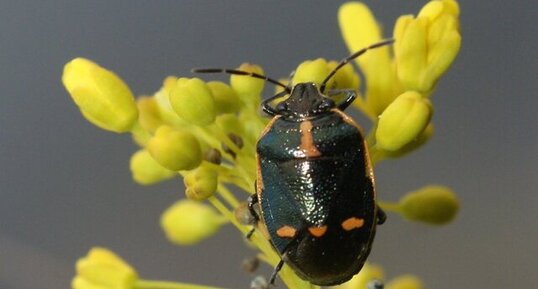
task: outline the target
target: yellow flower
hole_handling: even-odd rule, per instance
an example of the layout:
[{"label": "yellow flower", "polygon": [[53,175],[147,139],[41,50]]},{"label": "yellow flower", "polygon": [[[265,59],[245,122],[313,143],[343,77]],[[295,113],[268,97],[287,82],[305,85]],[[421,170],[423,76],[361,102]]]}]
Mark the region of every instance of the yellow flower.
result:
[{"label": "yellow flower", "polygon": [[189,200],[182,200],[177,202],[163,213],[161,217],[161,226],[169,240],[174,243],[180,245],[191,245],[199,242],[213,235],[226,222],[225,218],[218,214],[210,207],[200,202]]},{"label": "yellow flower", "polygon": [[[245,104],[249,105],[252,108],[257,108],[261,102],[260,96],[265,84],[264,80],[242,75],[230,75],[230,82],[231,86]],[[263,75],[264,73],[263,69],[259,66],[253,64],[245,63],[236,68],[239,70]]]},{"label": "yellow flower", "polygon": [[416,139],[425,129],[429,123],[433,112],[433,108],[430,101],[418,93],[413,91],[408,91],[400,96],[388,106],[385,110],[379,117],[379,122],[376,131],[376,144],[382,149],[393,152],[402,148]]},{"label": "yellow flower", "polygon": [[434,185],[424,187],[414,192],[409,193],[400,199],[399,209],[404,217],[410,220],[419,221],[436,225],[446,224],[453,220],[459,209],[459,201],[453,191],[446,187],[442,186],[432,186]]},{"label": "yellow flower", "polygon": [[[359,57],[356,61],[359,65],[365,77],[367,90],[364,102],[366,112],[370,117],[374,118],[382,112],[393,100],[401,92],[390,55],[388,47],[381,47],[370,51]],[[339,25],[345,42],[351,52],[355,52],[370,45],[382,40],[382,31],[372,13],[365,4],[358,2],[350,2],[341,6],[338,15]],[[363,103],[359,100],[356,104]]]},{"label": "yellow flower", "polygon": [[169,96],[170,98],[170,103],[175,112],[184,120],[195,125],[201,126],[208,125],[214,122],[216,114],[216,108],[214,98],[210,89],[203,81],[197,78],[187,79],[189,78],[181,78],[176,81],[176,85],[172,89]]},{"label": "yellow flower", "polygon": [[137,109],[132,92],[124,82],[114,73],[101,67],[92,61],[82,58],[75,58],[64,66],[62,81],[67,90],[85,118],[95,125],[101,128],[119,133],[129,131],[136,122],[138,115]]},{"label": "yellow flower", "polygon": [[190,172],[184,177],[184,181],[186,190],[186,195],[189,199],[196,200],[200,201],[208,198],[212,196],[217,189],[218,181],[218,176],[217,172],[211,169],[202,166]]},{"label": "yellow flower", "polygon": [[[312,82],[320,85],[329,73],[330,69],[326,60],[322,58],[318,58],[318,59],[307,61],[302,62],[297,68],[293,77],[292,82],[294,85],[299,83]],[[326,86],[330,88],[333,80],[332,78]]]},{"label": "yellow flower", "polygon": [[139,122],[141,127],[145,130],[149,132],[154,132],[158,127],[164,123],[163,119],[162,119],[158,104],[155,98],[149,97],[140,97],[137,101],[137,105],[139,112]]},{"label": "yellow flower", "polygon": [[[360,78],[354,70],[352,65],[346,65],[336,72],[336,73],[333,77],[334,85],[335,83],[335,88],[340,89],[352,89],[356,91],[360,88]],[[327,62],[330,72],[337,66],[338,62],[334,61]],[[326,86],[329,87],[331,86]]]},{"label": "yellow flower", "polygon": [[162,166],[156,161],[152,157],[147,150],[140,150],[131,156],[130,165],[130,170],[131,170],[133,179],[138,183],[144,185],[148,185],[156,183],[164,180],[169,179],[178,174]]},{"label": "yellow flower", "polygon": [[196,137],[187,130],[183,129],[179,130],[168,126],[161,126],[155,133],[155,134],[149,141],[146,148],[151,155],[159,164],[168,169],[173,171],[188,170],[196,168],[202,162],[202,153],[200,144]]},{"label": "yellow flower", "polygon": [[210,89],[214,97],[215,105],[216,109],[218,113],[236,113],[240,111],[242,103],[238,96],[232,88],[228,85],[222,82],[216,81],[212,81],[207,83],[207,85]]},{"label": "yellow flower", "polygon": [[398,78],[407,90],[415,90],[425,94],[431,92],[440,77],[451,65],[458,53],[461,45],[461,36],[459,30],[459,8],[457,2],[453,0],[436,0],[430,2],[423,7],[416,18],[411,15],[401,16],[396,23],[394,30],[394,36],[396,40],[394,47]]},{"label": "yellow flower", "polygon": [[136,271],[118,256],[109,250],[104,248],[94,247],[89,251],[88,255],[78,260],[76,264],[76,275],[72,281],[72,289],[129,289],[134,288],[134,283],[139,279]]}]

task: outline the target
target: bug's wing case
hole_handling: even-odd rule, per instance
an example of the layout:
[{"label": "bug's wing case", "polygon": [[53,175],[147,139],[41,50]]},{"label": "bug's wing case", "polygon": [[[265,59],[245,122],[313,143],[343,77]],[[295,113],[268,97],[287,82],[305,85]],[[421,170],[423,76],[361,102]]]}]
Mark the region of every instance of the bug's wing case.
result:
[{"label": "bug's wing case", "polygon": [[[298,123],[279,120],[273,122],[258,143],[259,175],[261,185],[259,191],[263,218],[274,246],[281,253],[287,250],[286,261],[300,276],[316,284],[329,285],[341,283],[350,278],[360,270],[370,250],[371,243],[375,230],[375,201],[373,183],[370,173],[362,135],[357,127],[339,114],[332,114],[312,121],[314,143],[321,155],[316,158],[297,158],[297,151],[300,146],[301,136]],[[290,226],[299,230],[314,226],[327,226],[327,232],[321,237],[313,237],[306,233],[294,240],[277,236],[275,231],[284,226]],[[342,230],[341,222],[350,217],[364,218],[364,227],[349,231]]]}]

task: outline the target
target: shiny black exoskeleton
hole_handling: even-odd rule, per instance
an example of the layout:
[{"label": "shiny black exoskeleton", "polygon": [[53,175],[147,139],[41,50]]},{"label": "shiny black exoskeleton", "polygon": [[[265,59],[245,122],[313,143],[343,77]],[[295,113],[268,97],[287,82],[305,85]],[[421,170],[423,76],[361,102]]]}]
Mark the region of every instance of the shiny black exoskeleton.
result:
[{"label": "shiny black exoskeleton", "polygon": [[302,278],[318,285],[334,285],[347,281],[360,270],[369,254],[377,220],[373,173],[370,163],[366,145],[360,129],[354,121],[341,111],[354,100],[355,94],[350,91],[342,104],[338,105],[322,94],[314,83],[301,83],[294,86],[289,98],[277,106],[275,116],[258,141],[257,148],[258,172],[256,185],[257,199],[261,207],[261,216],[274,246],[281,254],[283,260]]},{"label": "shiny black exoskeleton", "polygon": [[[256,192],[249,200],[250,212],[266,227],[269,239],[282,258],[271,278],[272,284],[277,273],[285,262],[302,278],[314,284],[325,286],[340,284],[350,279],[359,272],[370,252],[377,225],[385,220],[385,215],[376,205],[374,176],[365,140],[360,127],[343,112],[353,101],[356,95],[353,90],[337,91],[329,90],[328,94],[344,94],[344,99],[338,102],[324,94],[326,83],[340,68],[369,49],[392,43],[393,39],[373,45],[355,53],[340,62],[319,86],[314,83],[299,83],[290,88],[262,75],[235,70],[205,69],[197,72],[225,72],[261,78],[284,87],[284,91],[264,101],[261,108],[273,118],[263,132],[257,143],[257,169]],[[288,98],[273,106],[271,102],[288,94]]]}]

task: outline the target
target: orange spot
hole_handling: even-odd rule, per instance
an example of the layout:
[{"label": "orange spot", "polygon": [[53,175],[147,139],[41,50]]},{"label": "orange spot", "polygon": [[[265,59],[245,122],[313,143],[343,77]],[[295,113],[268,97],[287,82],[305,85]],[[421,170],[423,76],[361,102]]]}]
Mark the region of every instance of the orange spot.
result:
[{"label": "orange spot", "polygon": [[300,141],[300,148],[302,151],[304,155],[304,157],[317,157],[321,155],[321,154],[317,149],[314,143],[312,132],[312,128],[313,128],[311,121],[303,121],[300,125],[301,140]]},{"label": "orange spot", "polygon": [[294,227],[287,226],[283,226],[276,231],[277,236],[285,238],[292,238],[294,237],[296,233],[296,229],[292,228]]},{"label": "orange spot", "polygon": [[350,230],[362,227],[364,224],[364,219],[360,218],[352,217],[345,220],[341,223],[342,228],[347,231],[351,231]]},{"label": "orange spot", "polygon": [[320,237],[324,235],[325,234],[327,230],[327,226],[323,226],[319,227],[312,227],[308,228],[308,230],[310,233],[312,235],[316,237]]}]

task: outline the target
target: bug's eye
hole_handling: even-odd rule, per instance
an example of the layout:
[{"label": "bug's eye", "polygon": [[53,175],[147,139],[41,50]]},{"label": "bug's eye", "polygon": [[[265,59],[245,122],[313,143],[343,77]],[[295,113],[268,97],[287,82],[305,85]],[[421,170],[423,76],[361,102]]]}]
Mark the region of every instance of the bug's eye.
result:
[{"label": "bug's eye", "polygon": [[285,102],[279,102],[281,103],[277,104],[276,109],[278,111],[287,111],[288,109],[288,104]]}]

